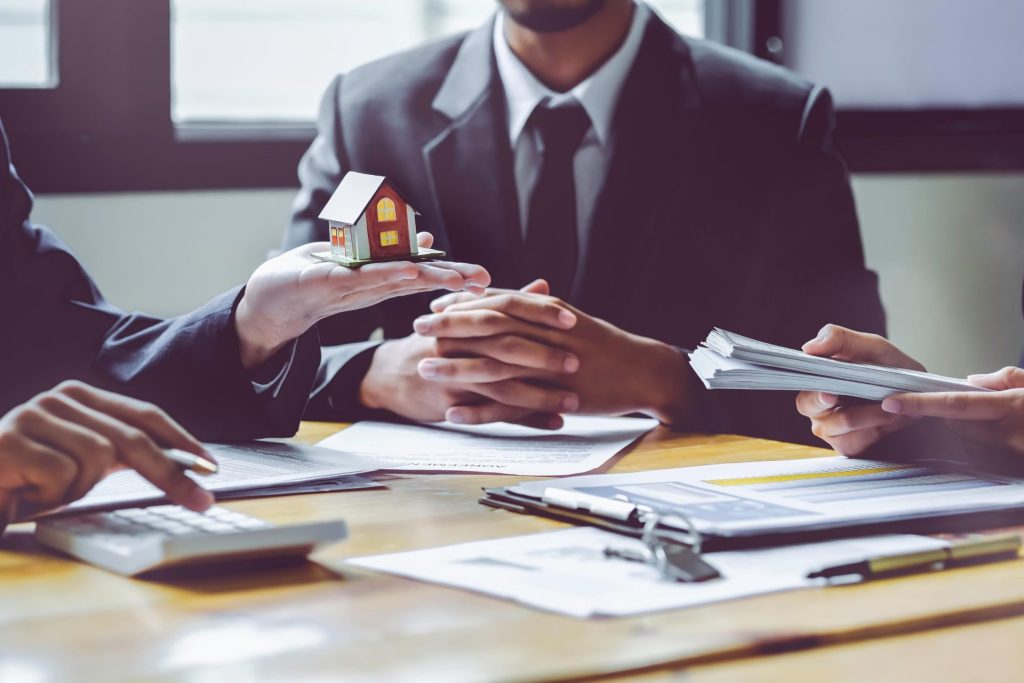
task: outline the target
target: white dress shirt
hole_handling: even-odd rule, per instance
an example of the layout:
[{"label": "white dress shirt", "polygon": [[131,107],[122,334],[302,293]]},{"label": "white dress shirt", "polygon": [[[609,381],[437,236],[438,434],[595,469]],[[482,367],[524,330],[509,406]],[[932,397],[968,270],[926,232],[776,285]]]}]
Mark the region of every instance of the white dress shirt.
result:
[{"label": "white dress shirt", "polygon": [[497,68],[505,92],[508,109],[509,140],[514,153],[514,169],[522,234],[524,238],[527,227],[529,202],[541,163],[541,141],[536,131],[524,129],[536,106],[556,107],[577,100],[588,115],[592,125],[585,135],[574,157],[574,176],[576,195],[578,244],[580,257],[585,253],[591,218],[611,160],[615,141],[612,125],[619,94],[639,50],[651,11],[641,2],[635,2],[631,26],[621,46],[597,71],[569,91],[559,94],[540,82],[522,63],[508,45],[504,30],[505,14],[499,10],[492,39]]}]

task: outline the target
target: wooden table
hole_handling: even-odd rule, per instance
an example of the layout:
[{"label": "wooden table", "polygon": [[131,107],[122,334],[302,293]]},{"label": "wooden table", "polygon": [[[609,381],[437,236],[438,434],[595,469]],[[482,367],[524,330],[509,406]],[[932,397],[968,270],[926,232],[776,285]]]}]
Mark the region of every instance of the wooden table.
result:
[{"label": "wooden table", "polygon": [[[1005,634],[1002,644],[1024,637],[1024,611],[1024,562],[1011,562],[849,587],[805,590],[634,618],[583,621],[537,611],[488,597],[346,567],[345,558],[549,530],[564,526],[554,521],[489,509],[477,503],[481,487],[511,483],[515,478],[484,475],[382,475],[388,489],[294,496],[231,502],[227,506],[277,523],[342,517],[348,521],[352,538],[316,555],[313,563],[220,576],[216,572],[167,582],[125,579],[57,556],[35,546],[24,526],[10,530],[0,545],[0,681],[180,680],[187,681],[447,681],[536,680],[629,676],[670,681],[680,669],[695,680],[802,680],[828,662],[870,662],[870,678],[887,680],[883,673],[911,671],[909,658],[928,657],[937,673],[967,656],[962,651],[976,636],[998,649],[993,634]],[[610,466],[610,471],[623,472],[687,465],[824,455],[818,449],[729,436],[685,436],[658,429]],[[342,425],[305,424],[297,439],[313,443]],[[997,664],[1001,671],[1020,671],[1020,647]],[[937,627],[948,627],[925,635],[911,635]],[[888,670],[878,658],[894,662]],[[858,674],[850,663],[849,680]]]}]

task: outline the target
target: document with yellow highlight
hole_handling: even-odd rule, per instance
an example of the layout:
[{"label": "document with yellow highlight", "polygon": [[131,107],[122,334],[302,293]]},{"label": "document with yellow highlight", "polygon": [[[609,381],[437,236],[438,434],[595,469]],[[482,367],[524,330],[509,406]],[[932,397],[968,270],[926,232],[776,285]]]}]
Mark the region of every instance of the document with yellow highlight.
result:
[{"label": "document with yellow highlight", "polygon": [[583,476],[557,480],[523,482],[516,486],[488,492],[488,498],[540,511],[585,521],[588,516],[612,522],[601,526],[626,528],[653,513],[663,516],[665,525],[678,525],[680,518],[687,520],[707,537],[738,538],[821,530],[864,527],[878,534],[885,523],[901,522],[907,531],[928,531],[928,524],[942,518],[953,525],[938,530],[953,530],[973,515],[985,512],[988,524],[1008,522],[1024,513],[1024,479],[836,456],[831,457],[700,466],[622,474]]}]

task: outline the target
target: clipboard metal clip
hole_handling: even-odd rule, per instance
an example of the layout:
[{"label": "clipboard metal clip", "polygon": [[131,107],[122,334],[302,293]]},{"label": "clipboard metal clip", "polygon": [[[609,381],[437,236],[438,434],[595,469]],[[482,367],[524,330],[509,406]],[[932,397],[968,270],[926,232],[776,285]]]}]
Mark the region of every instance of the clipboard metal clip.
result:
[{"label": "clipboard metal clip", "polygon": [[691,583],[720,578],[719,571],[704,560],[701,550],[702,542],[700,533],[689,517],[679,511],[668,514],[660,513],[647,506],[638,505],[622,497],[611,499],[569,490],[550,487],[544,491],[543,500],[546,504],[572,510],[581,510],[593,515],[623,521],[632,521],[644,524],[640,539],[643,545],[643,551],[608,546],[604,551],[606,557],[646,563],[656,568],[664,579],[673,581]]}]

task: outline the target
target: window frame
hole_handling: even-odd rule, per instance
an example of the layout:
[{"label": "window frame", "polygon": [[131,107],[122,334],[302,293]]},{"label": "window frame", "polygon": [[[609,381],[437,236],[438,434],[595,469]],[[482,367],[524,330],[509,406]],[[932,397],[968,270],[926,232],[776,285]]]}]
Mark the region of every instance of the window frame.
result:
[{"label": "window frame", "polygon": [[381,197],[376,204],[377,224],[397,222],[398,216],[396,204],[394,200],[389,197]]},{"label": "window frame", "polygon": [[[316,130],[312,124],[296,131],[245,130],[244,125],[208,135],[175,125],[171,118],[171,13],[169,0],[53,0],[58,82],[52,89],[0,89],[0,115],[8,132],[14,160],[23,179],[35,192],[76,193],[161,190],[296,187],[296,167]],[[99,35],[105,40],[101,49],[95,44]]]},{"label": "window frame", "polygon": [[386,230],[378,232],[379,236],[380,246],[383,248],[399,245],[399,232],[396,228],[395,230]]},{"label": "window frame", "polygon": [[[1018,172],[1024,170],[1024,107],[964,108],[918,108],[838,109],[836,113],[836,142],[851,170],[858,173],[957,172],[973,171],[992,172]],[[786,40],[784,25],[785,0],[759,0],[754,54],[780,64]]]},{"label": "window frame", "polygon": [[[171,0],[52,0],[56,58],[55,87],[0,89],[0,114],[9,133],[14,159],[23,178],[38,193],[77,193],[164,190],[297,187],[297,164],[315,134],[314,124],[175,124],[171,117]],[[857,172],[1004,171],[1024,169],[1024,109],[997,110],[839,111],[836,138],[852,170]],[[776,61],[779,55],[769,49],[773,37],[781,39],[783,0],[709,0],[705,6],[707,37]],[[102,49],[97,49],[97,37],[103,37]]]}]

